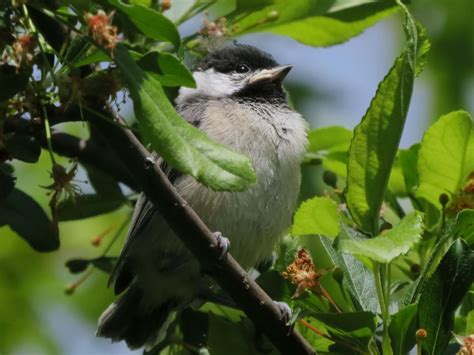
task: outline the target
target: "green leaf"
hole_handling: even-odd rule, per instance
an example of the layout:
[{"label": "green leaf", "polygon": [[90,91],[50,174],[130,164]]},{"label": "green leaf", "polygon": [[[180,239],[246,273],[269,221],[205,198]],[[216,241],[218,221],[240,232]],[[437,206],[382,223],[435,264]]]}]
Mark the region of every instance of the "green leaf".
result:
[{"label": "green leaf", "polygon": [[401,310],[392,316],[389,327],[389,334],[391,339],[391,343],[394,355],[404,355],[410,352],[411,349],[415,346],[416,342],[415,334],[417,329],[417,304],[412,304]]},{"label": "green leaf", "polygon": [[442,193],[446,193],[449,197],[458,192],[461,187],[463,187],[469,174],[474,171],[474,130],[471,117],[466,111],[455,111],[443,116],[428,129],[425,134],[422,141],[418,159],[418,169],[420,184],[416,194],[417,198],[423,198],[438,208],[441,208],[439,198]]},{"label": "green leaf", "polygon": [[440,263],[436,271],[426,283],[423,288],[419,303],[419,327],[426,329],[428,335],[422,345],[425,354],[438,354],[443,353],[449,342],[454,323],[454,313],[474,281],[474,253],[468,245],[463,240],[459,239],[454,241]]},{"label": "green leaf", "polygon": [[295,214],[291,234],[296,235],[319,234],[334,239],[339,233],[339,220],[337,204],[331,199],[327,197],[317,197],[303,202]]},{"label": "green leaf", "polygon": [[117,0],[107,0],[108,3],[113,6],[128,17],[129,20],[146,36],[152,39],[160,41],[167,41],[173,44],[176,49],[178,49],[180,45],[180,37],[178,31],[173,23],[159,12],[151,8],[136,4],[127,4]]},{"label": "green leaf", "polygon": [[[331,339],[338,343],[345,344],[345,348],[341,347],[338,349],[345,349],[345,351],[355,348],[362,350],[361,354],[368,350],[368,345],[374,334],[377,322],[377,318],[375,314],[368,312],[349,312],[345,313],[311,313],[311,317],[322,323],[324,327],[330,335]],[[330,346],[330,350],[333,350],[334,346]]]},{"label": "green leaf", "polygon": [[343,152],[348,151],[352,137],[352,132],[346,128],[339,126],[329,126],[310,130],[308,134],[308,138],[309,144],[308,151],[317,153],[334,152]]},{"label": "green leaf", "polygon": [[456,217],[456,221],[452,233],[455,238],[462,238],[472,247],[474,247],[474,209],[467,209],[467,210],[460,211]]},{"label": "green leaf", "polygon": [[41,148],[39,144],[34,137],[24,134],[15,134],[7,138],[5,143],[7,151],[8,151],[12,158],[20,160],[29,163],[36,163],[38,160],[41,153]]},{"label": "green leaf", "polygon": [[346,2],[342,1],[330,1],[296,0],[289,2],[285,0],[276,0],[271,4],[265,7],[257,6],[249,7],[240,21],[238,16],[244,11],[238,6],[236,12],[228,16],[231,20],[236,17],[238,27],[236,34],[240,35],[255,32],[269,32],[290,37],[302,43],[314,46],[328,46],[344,42],[357,35],[380,20],[395,12],[396,8],[394,2],[385,0],[376,2],[364,0]]},{"label": "green leaf", "polygon": [[10,192],[6,198],[0,201],[0,226],[7,225],[29,244],[35,250],[41,252],[46,252],[55,250],[59,248],[59,240],[58,231],[48,218],[46,214],[39,204],[28,195],[19,189],[15,188]]},{"label": "green leaf", "polygon": [[134,103],[134,111],[145,140],[151,144],[152,149],[159,153],[169,164],[181,172],[189,174],[205,185],[215,190],[244,190],[256,181],[256,177],[249,159],[239,154],[232,152],[222,145],[211,140],[202,132],[188,123],[181,117],[177,113],[165,95],[159,82],[141,70],[124,47],[118,46],[115,55],[116,62],[130,91],[130,95]]},{"label": "green leaf", "polygon": [[[377,297],[373,273],[362,263],[352,255],[342,254],[338,251],[336,251],[327,238],[320,238],[322,245],[331,259],[333,264],[338,267],[343,271],[343,288],[349,291],[358,310],[376,313],[380,311]],[[357,233],[354,231],[348,231],[349,227],[342,225],[341,234],[347,235],[352,232]]]},{"label": "green leaf", "polygon": [[471,310],[468,314],[466,318],[466,325],[465,334],[467,335],[474,334],[474,310]]},{"label": "green leaf", "polygon": [[420,147],[420,144],[416,144],[407,149],[403,149],[399,151],[399,158],[403,176],[407,193],[410,195],[414,195],[416,189],[419,183],[418,171],[417,169],[418,159],[418,155]]},{"label": "green leaf", "polygon": [[6,64],[2,64],[4,65],[0,65],[0,81],[1,85],[0,90],[0,102],[9,99],[19,92],[25,88],[28,83],[29,77],[31,73],[31,68],[23,68],[18,71],[16,67]]},{"label": "green leaf", "polygon": [[352,137],[352,132],[345,128],[338,126],[329,126],[311,130],[308,136],[309,144],[308,151],[305,157],[305,162],[312,162],[321,160],[324,168],[333,172],[339,176],[346,177],[347,152],[349,148]]},{"label": "green leaf", "polygon": [[340,247],[343,252],[355,255],[364,256],[381,263],[389,263],[401,255],[405,254],[417,243],[421,240],[421,235],[423,232],[423,227],[422,214],[418,212],[413,212],[402,219],[398,225],[382,234],[374,238],[366,239],[342,239],[340,242]]},{"label": "green leaf", "polygon": [[82,57],[72,63],[73,67],[79,67],[91,64],[94,64],[104,62],[109,62],[112,60],[107,54],[96,48],[94,48],[94,50],[90,53],[89,54]]},{"label": "green leaf", "polygon": [[145,54],[137,63],[138,65],[152,77],[160,82],[164,86],[170,87],[185,86],[195,88],[196,84],[192,74],[181,61],[170,53],[152,51]]},{"label": "green leaf", "polygon": [[379,85],[375,96],[361,122],[355,129],[349,155],[346,197],[349,210],[356,223],[364,230],[374,235],[378,233],[379,221],[379,213],[404,126],[412,94],[416,68],[416,60],[418,49],[420,45],[416,27],[411,17],[407,12],[407,34],[408,44],[387,75]]},{"label": "green leaf", "polygon": [[87,195],[80,195],[73,198],[61,201],[58,207],[58,212],[59,220],[64,221],[83,219],[107,213],[111,212],[119,208],[126,200],[122,195],[110,196],[105,196],[97,194],[89,194]]}]

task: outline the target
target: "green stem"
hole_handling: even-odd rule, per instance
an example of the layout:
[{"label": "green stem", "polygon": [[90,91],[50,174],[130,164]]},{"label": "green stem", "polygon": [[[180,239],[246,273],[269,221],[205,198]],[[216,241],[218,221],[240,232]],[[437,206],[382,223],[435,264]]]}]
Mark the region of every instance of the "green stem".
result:
[{"label": "green stem", "polygon": [[49,153],[52,165],[55,166],[56,164],[51,141],[51,131],[46,108],[43,104],[42,106],[43,114],[43,118],[47,143]]},{"label": "green stem", "polygon": [[389,355],[393,354],[390,340],[388,332],[388,327],[390,315],[389,314],[389,300],[387,294],[386,283],[387,279],[385,270],[386,270],[385,266],[377,262],[373,262],[373,266],[375,282],[376,290],[379,301],[381,312],[382,319],[383,323],[383,332],[382,349],[384,355]]}]

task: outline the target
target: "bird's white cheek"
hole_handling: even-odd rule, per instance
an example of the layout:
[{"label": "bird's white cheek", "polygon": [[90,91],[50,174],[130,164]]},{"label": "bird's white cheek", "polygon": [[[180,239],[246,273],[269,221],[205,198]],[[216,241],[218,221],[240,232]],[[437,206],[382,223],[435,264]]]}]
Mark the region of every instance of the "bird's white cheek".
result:
[{"label": "bird's white cheek", "polygon": [[195,88],[181,88],[177,100],[178,104],[187,100],[195,96],[201,96],[199,95],[214,97],[224,97],[229,96],[241,89],[239,83],[226,74],[216,72],[212,69],[202,72],[194,72],[193,75],[195,79],[197,87]]}]

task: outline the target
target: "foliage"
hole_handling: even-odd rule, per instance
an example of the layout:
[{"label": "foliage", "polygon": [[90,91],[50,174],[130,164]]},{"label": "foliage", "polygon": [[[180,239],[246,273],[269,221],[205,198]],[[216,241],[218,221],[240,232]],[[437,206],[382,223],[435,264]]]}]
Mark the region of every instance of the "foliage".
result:
[{"label": "foliage", "polygon": [[[290,236],[281,241],[275,263],[257,279],[275,300],[287,302],[294,311],[292,322],[319,353],[405,354],[415,346],[427,354],[441,354],[453,339],[453,331],[465,337],[473,332],[474,230],[474,127],[471,115],[464,111],[448,112],[427,129],[421,142],[407,149],[399,149],[416,76],[421,73],[430,47],[425,31],[402,2],[385,1],[235,0],[194,1],[171,2],[105,0],[89,1],[0,1],[0,83],[0,226],[8,226],[37,252],[50,252],[69,242],[66,232],[86,218],[95,217],[102,232],[91,240],[98,247],[112,230],[116,231],[108,244],[97,257],[73,257],[65,264],[71,273],[83,275],[65,290],[72,294],[94,269],[111,272],[120,239],[125,231],[136,194],[118,184],[124,180],[105,169],[100,171],[77,156],[91,186],[87,194],[81,191],[76,159],[68,165],[58,150],[58,125],[84,120],[85,143],[98,147],[99,153],[112,160],[93,124],[96,119],[110,119],[99,110],[101,102],[117,107],[123,97],[131,98],[137,125],[132,127],[146,144],[161,155],[168,164],[212,189],[237,192],[249,188],[256,180],[250,160],[213,141],[180,117],[171,103],[176,87],[197,85],[182,60],[200,57],[209,48],[247,33],[266,32],[287,36],[309,46],[329,46],[347,41],[390,14],[403,13],[406,45],[382,80],[364,116],[352,132],[338,125],[311,130],[305,164],[322,166],[326,193],[302,202],[295,216]],[[161,349],[166,353],[202,352],[259,353],[276,351],[241,312],[209,303],[197,310],[179,313]],[[42,172],[46,185],[43,193],[34,195],[21,180],[24,173],[19,160]],[[206,12],[208,17],[199,32],[181,38],[177,26]],[[1,322],[0,326],[30,335],[35,331]],[[10,352],[15,346],[0,338],[0,352]],[[36,341],[50,351],[58,351],[49,339]],[[104,229],[103,216],[109,212],[114,224]],[[93,296],[109,298],[101,285]],[[78,253],[85,252],[83,241],[74,245]],[[49,197],[50,216],[42,209]],[[100,307],[96,305],[91,314],[97,318]],[[34,252],[19,257],[38,258]],[[27,318],[27,307],[18,311]],[[6,298],[11,303],[15,298],[7,293]],[[34,280],[35,269],[28,275]]]}]

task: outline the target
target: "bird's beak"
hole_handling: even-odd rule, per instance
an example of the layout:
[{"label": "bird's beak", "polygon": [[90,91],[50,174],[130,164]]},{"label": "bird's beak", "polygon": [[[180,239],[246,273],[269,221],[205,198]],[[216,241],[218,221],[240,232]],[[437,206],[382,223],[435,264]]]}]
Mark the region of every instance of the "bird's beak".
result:
[{"label": "bird's beak", "polygon": [[283,65],[279,66],[269,69],[264,69],[260,71],[248,79],[248,84],[252,84],[264,82],[281,82],[293,67],[292,65]]}]

